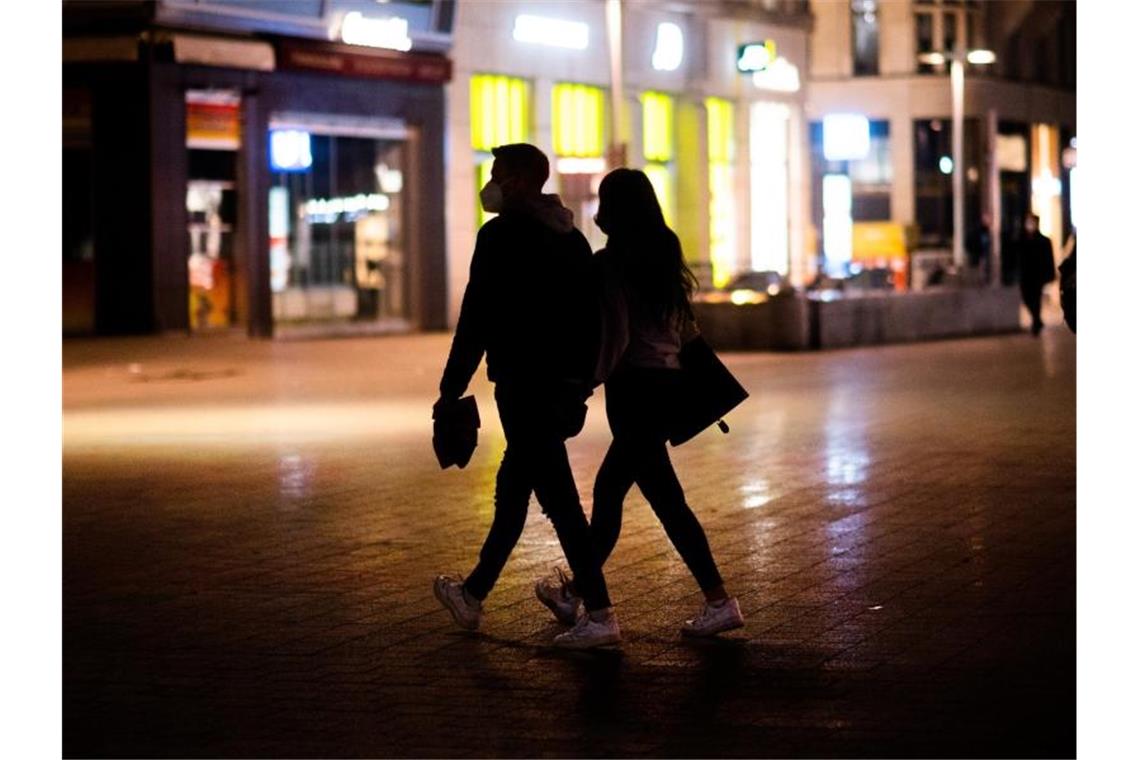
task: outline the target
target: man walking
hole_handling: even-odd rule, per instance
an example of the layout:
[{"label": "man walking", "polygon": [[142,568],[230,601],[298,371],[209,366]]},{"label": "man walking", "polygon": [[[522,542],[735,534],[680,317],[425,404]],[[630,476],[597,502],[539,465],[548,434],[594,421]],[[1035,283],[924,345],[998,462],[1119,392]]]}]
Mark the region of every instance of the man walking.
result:
[{"label": "man walking", "polygon": [[526,143],[495,147],[491,179],[479,194],[484,210],[499,214],[479,230],[457,328],[441,383],[439,406],[455,401],[464,393],[484,353],[507,445],[496,479],[494,519],[475,568],[464,580],[440,575],[434,582],[435,595],[461,627],[477,629],[482,617],[482,603],[497,580],[524,527],[529,499],[532,491],[554,527],[587,611],[572,629],[555,637],[555,645],[585,648],[620,642],[620,633],[569,464],[564,440],[580,432],[585,418],[585,400],[590,393],[598,320],[590,282],[591,248],[573,224],[573,214],[554,196],[540,192],[549,175],[549,161],[539,149]]},{"label": "man walking", "polygon": [[1018,248],[1018,265],[1020,285],[1023,301],[1031,316],[1033,336],[1039,335],[1043,327],[1041,316],[1042,287],[1055,279],[1054,264],[1052,244],[1049,238],[1039,231],[1039,216],[1031,213],[1026,216],[1023,237]]}]

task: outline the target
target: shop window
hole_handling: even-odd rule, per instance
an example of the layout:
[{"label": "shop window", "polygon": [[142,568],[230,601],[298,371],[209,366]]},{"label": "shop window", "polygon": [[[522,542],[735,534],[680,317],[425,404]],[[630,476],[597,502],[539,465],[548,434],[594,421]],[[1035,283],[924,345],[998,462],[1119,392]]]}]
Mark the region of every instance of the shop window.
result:
[{"label": "shop window", "polygon": [[[951,245],[953,232],[952,153],[952,125],[949,119],[922,120],[914,121],[915,218],[919,229],[919,245],[944,247]],[[965,168],[965,218],[967,231],[977,226],[980,214],[981,160],[979,137],[979,123],[977,119],[965,119],[963,139]]]},{"label": "shop window", "polygon": [[663,93],[648,91],[641,95],[642,107],[643,154],[646,163],[644,170],[654,186],[667,224],[674,227],[676,216],[675,181],[675,106],[673,97]]},{"label": "shop window", "polygon": [[734,229],[735,225],[734,177],[733,164],[735,157],[735,124],[733,103],[719,98],[706,98],[709,170],[709,251],[713,285],[719,287],[725,285],[733,274],[736,252]]},{"label": "shop window", "polygon": [[237,152],[241,145],[240,96],[237,92],[210,90],[206,91],[188,91],[186,95],[186,137],[188,176],[186,199],[188,220],[189,250],[188,265],[190,326],[195,331],[230,327],[234,317],[234,248],[236,217]]},{"label": "shop window", "polygon": [[477,225],[481,225],[494,215],[484,211],[478,199],[478,192],[489,179],[493,158],[490,151],[496,146],[531,141],[531,85],[527,80],[492,74],[476,74],[471,77],[470,88],[471,120],[471,139],[476,161],[476,186],[475,190]]},{"label": "shop window", "polygon": [[[289,127],[291,134],[305,136],[307,159],[297,161],[295,149],[271,157],[272,185],[269,196],[270,276],[275,321],[281,322],[348,321],[405,326],[410,316],[408,266],[405,143],[401,138],[311,134]],[[270,133],[270,145],[283,143],[274,140],[275,129]]]},{"label": "shop window", "polygon": [[605,92],[600,88],[581,84],[561,83],[555,85],[552,92],[552,120],[554,153],[559,157],[601,158],[604,150],[604,122]]},{"label": "shop window", "polygon": [[554,175],[563,203],[574,212],[576,222],[593,247],[598,249],[604,245],[605,236],[592,220],[597,211],[597,190],[606,169],[604,156],[606,118],[606,92],[602,88],[578,83],[556,83],[552,90],[552,125],[553,149],[555,156]]},{"label": "shop window", "polygon": [[852,219],[857,222],[864,221],[889,221],[891,217],[890,195],[893,175],[890,152],[889,122],[884,120],[869,121],[869,148],[865,158],[848,162],[848,175],[851,179],[852,199]]},{"label": "shop window", "polygon": [[853,73],[857,76],[875,76],[879,74],[879,38],[878,5],[877,0],[851,0],[852,33]]}]

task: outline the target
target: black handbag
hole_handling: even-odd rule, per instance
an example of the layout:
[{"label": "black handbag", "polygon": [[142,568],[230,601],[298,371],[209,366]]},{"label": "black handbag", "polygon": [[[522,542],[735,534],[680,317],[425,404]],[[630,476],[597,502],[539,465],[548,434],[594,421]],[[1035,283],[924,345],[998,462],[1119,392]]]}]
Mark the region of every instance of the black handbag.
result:
[{"label": "black handbag", "polygon": [[474,396],[470,395],[454,401],[437,404],[433,411],[433,448],[442,470],[454,464],[461,469],[468,464],[477,445],[477,438],[480,421],[477,404]]},{"label": "black handbag", "polygon": [[729,428],[722,418],[750,395],[719,359],[703,337],[697,336],[683,345],[679,355],[681,370],[677,405],[671,417],[668,440],[674,447],[684,443],[715,423],[726,434]]}]

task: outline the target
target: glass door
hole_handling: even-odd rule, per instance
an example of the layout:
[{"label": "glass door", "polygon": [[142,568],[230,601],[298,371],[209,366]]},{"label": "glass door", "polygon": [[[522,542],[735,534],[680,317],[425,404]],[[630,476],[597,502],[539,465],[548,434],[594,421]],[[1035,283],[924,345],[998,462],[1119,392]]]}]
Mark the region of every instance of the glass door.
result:
[{"label": "glass door", "polygon": [[275,322],[292,325],[341,323],[404,329],[410,324],[405,187],[406,142],[401,139],[351,135],[320,134],[299,128],[280,128],[270,131],[270,154],[272,185],[269,196],[270,264]]}]

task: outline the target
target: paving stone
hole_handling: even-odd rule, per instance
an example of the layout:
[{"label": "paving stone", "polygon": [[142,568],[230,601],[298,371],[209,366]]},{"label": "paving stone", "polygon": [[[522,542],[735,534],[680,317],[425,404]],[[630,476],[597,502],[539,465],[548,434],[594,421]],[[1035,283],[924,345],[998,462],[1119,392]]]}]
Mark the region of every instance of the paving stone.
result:
[{"label": "paving stone", "polygon": [[[701,605],[698,590],[636,488],[628,499],[622,537],[606,569],[626,641],[618,652],[565,653],[548,646],[559,627],[533,597],[533,580],[562,559],[553,529],[533,504],[522,540],[487,604],[483,631],[459,632],[431,595],[430,579],[440,571],[468,572],[489,524],[495,470],[504,445],[487,381],[473,383],[484,422],[478,450],[466,470],[440,472],[430,449],[430,408],[449,339],[442,335],[298,342],[251,342],[238,338],[71,341],[64,343],[64,751],[67,756],[1069,756],[1075,754],[1075,339],[1062,328],[1049,328],[1039,340],[1023,335],[807,354],[729,354],[724,358],[753,396],[730,416],[730,435],[711,431],[670,452],[691,504],[702,520],[725,578],[749,620],[746,628],[710,642],[685,642],[677,627]],[[587,511],[593,476],[609,441],[600,391],[591,399],[588,426],[568,447]]]}]

